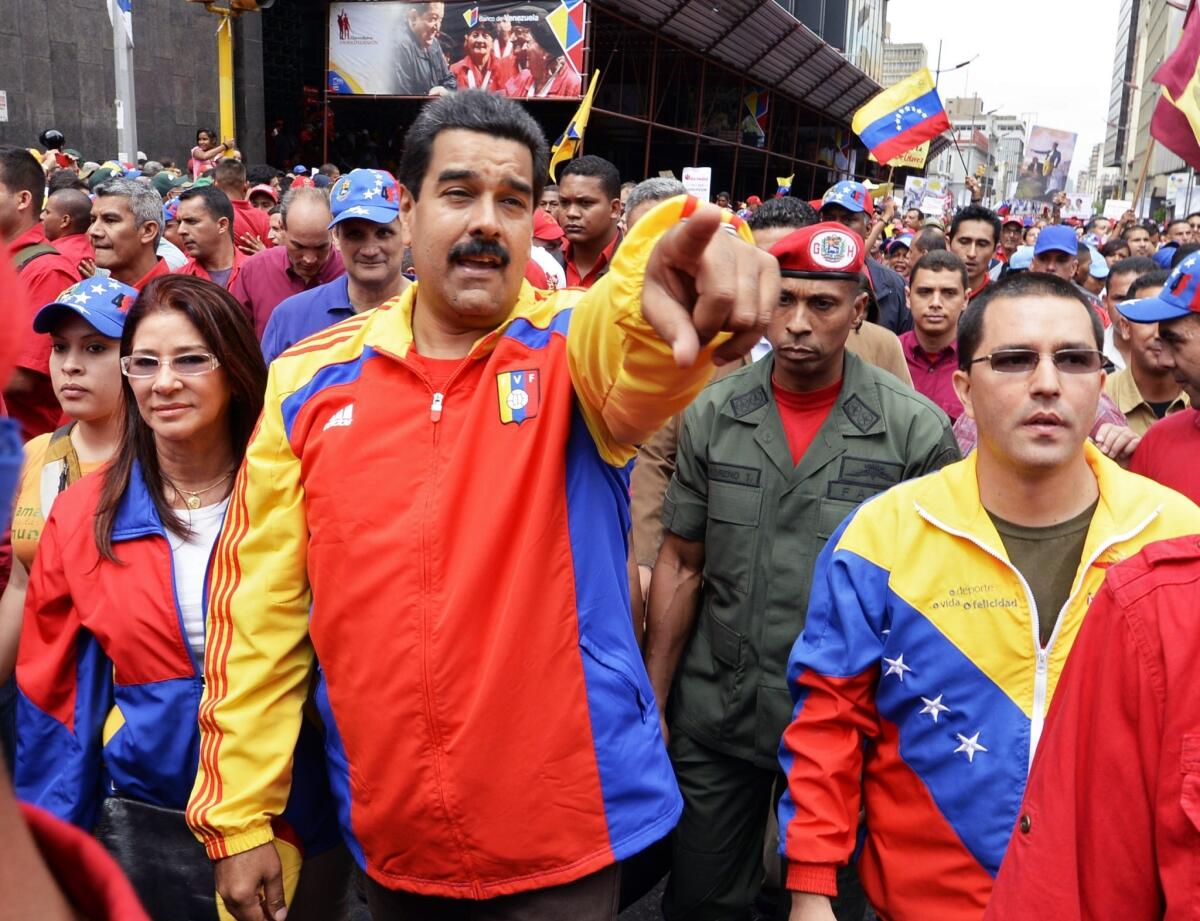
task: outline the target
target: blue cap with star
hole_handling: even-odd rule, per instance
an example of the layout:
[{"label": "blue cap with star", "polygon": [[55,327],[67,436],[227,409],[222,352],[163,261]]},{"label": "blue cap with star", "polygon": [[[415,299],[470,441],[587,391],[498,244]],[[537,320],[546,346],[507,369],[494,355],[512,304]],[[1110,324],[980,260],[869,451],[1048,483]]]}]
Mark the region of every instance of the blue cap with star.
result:
[{"label": "blue cap with star", "polygon": [[138,290],[109,276],[96,276],[76,283],[61,293],[58,298],[42,307],[34,317],[33,328],[36,333],[50,333],[65,316],[73,314],[81,317],[103,336],[118,339],[122,336],[126,313],[138,296]]},{"label": "blue cap with star", "polygon": [[1171,272],[1161,292],[1157,296],[1117,303],[1117,309],[1128,321],[1140,323],[1155,323],[1182,318],[1194,314],[1200,314],[1200,253],[1193,253],[1180,262]]},{"label": "blue cap with star", "polygon": [[874,213],[873,202],[869,192],[863,183],[846,180],[837,183],[826,192],[821,201],[821,208],[831,205],[837,205],[851,212],[865,212],[870,215]]},{"label": "blue cap with star", "polygon": [[344,220],[361,219],[382,224],[390,224],[399,217],[399,193],[397,180],[386,170],[355,169],[340,177],[331,189],[330,202],[333,219],[328,226],[333,227]]}]

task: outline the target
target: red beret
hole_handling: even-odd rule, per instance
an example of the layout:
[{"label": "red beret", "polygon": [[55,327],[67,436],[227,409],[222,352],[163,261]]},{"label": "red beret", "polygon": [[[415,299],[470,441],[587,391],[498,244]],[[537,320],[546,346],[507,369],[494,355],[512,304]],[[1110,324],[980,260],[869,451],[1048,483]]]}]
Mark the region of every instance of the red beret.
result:
[{"label": "red beret", "polygon": [[822,222],[798,230],[779,241],[770,250],[770,254],[777,258],[782,276],[788,277],[811,278],[854,279],[862,273],[865,260],[865,246],[861,237],[841,224],[834,222]]}]

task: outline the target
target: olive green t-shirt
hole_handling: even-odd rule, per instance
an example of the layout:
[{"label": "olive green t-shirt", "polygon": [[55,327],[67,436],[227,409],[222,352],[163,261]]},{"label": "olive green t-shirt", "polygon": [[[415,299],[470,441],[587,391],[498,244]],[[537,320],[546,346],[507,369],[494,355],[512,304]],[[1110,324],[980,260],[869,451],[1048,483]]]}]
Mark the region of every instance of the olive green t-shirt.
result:
[{"label": "olive green t-shirt", "polygon": [[1011,562],[1024,577],[1033,594],[1039,617],[1040,639],[1043,646],[1049,641],[1061,610],[1069,597],[1081,559],[1089,527],[1098,503],[1098,499],[1081,514],[1064,522],[1047,527],[1028,527],[1008,522],[990,513],[990,517],[1000,536]]}]

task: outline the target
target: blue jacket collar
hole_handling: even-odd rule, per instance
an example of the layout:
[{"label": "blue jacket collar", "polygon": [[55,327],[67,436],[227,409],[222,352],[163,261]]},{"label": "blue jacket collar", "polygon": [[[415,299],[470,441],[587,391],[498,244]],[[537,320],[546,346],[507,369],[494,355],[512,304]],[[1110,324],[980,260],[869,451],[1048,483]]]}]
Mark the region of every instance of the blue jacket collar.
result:
[{"label": "blue jacket collar", "polygon": [[151,498],[140,463],[135,460],[131,470],[128,484],[118,506],[112,530],[112,541],[130,540],[153,534],[166,534],[163,524]]}]

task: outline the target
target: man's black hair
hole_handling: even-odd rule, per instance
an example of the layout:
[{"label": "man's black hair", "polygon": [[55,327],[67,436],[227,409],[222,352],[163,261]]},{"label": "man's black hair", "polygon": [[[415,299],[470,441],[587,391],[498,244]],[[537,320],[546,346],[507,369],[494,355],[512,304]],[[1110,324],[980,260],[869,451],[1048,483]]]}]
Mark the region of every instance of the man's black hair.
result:
[{"label": "man's black hair", "polygon": [[27,149],[14,146],[2,146],[0,150],[0,183],[4,184],[11,193],[27,191],[32,195],[35,216],[40,212],[45,185],[45,174],[38,160],[32,156]]},{"label": "man's black hair", "polygon": [[1152,287],[1161,288],[1165,286],[1170,275],[1169,271],[1156,266],[1154,270],[1139,275],[1132,283],[1128,289],[1126,298],[1135,298],[1141,296],[1141,292]]},{"label": "man's black hair", "polygon": [[267,164],[253,164],[246,167],[246,179],[251,185],[268,184],[277,176],[281,175],[281,171]]},{"label": "man's black hair", "polygon": [[909,275],[909,281],[910,285],[914,284],[918,272],[922,270],[937,272],[950,271],[958,273],[962,281],[964,293],[969,289],[968,273],[964,261],[954,253],[946,249],[928,251],[921,257],[911,269]]},{"label": "man's black hair", "polygon": [[1077,258],[1080,264],[1090,264],[1091,258],[1091,248],[1081,240],[1077,243]]},{"label": "man's black hair", "polygon": [[798,229],[818,223],[820,218],[814,208],[805,200],[789,196],[767,199],[747,219],[747,224],[752,231],[776,228]]},{"label": "man's black hair", "polygon": [[961,224],[966,221],[981,221],[990,225],[993,231],[992,243],[998,243],[1002,226],[1001,221],[994,211],[979,205],[969,205],[958,210],[952,220],[949,231],[949,238],[953,239]]},{"label": "man's black hair", "polygon": [[85,193],[89,191],[87,184],[78,178],[77,174],[69,170],[61,169],[51,174],[47,182],[47,194],[52,194],[56,192],[68,189],[74,189]]},{"label": "man's black hair", "polygon": [[574,175],[592,177],[599,180],[606,196],[609,200],[619,199],[621,183],[617,167],[609,161],[601,157],[593,155],[587,155],[572,160],[561,170],[559,180],[560,184],[567,176]]},{"label": "man's black hair", "polygon": [[1200,243],[1185,243],[1177,247],[1171,261],[1170,267],[1173,268],[1179,264],[1185,258],[1193,253],[1200,251]]},{"label": "man's black hair", "polygon": [[914,239],[912,248],[919,248],[925,253],[948,250],[945,232],[933,227],[929,227],[921,230]]},{"label": "man's black hair", "polygon": [[1131,275],[1140,276],[1157,270],[1161,267],[1149,257],[1129,257],[1119,260],[1110,267],[1109,279],[1116,275]]},{"label": "man's black hair", "polygon": [[519,143],[529,148],[532,159],[533,204],[539,200],[547,178],[549,151],[545,137],[540,127],[523,106],[509,99],[481,90],[466,90],[438,97],[424,106],[406,134],[404,150],[397,177],[416,201],[419,197],[421,185],[429,169],[433,146],[437,135],[446,130],[466,130]]},{"label": "man's black hair", "polygon": [[1049,273],[1031,272],[1019,272],[1005,275],[999,281],[989,285],[971,301],[959,320],[957,338],[958,364],[960,370],[968,371],[982,341],[985,313],[991,302],[1001,298],[1034,297],[1051,298],[1074,301],[1084,310],[1091,324],[1096,350],[1103,350],[1104,334],[1100,319],[1091,308],[1083,293],[1072,283]]},{"label": "man's black hair", "polygon": [[1115,255],[1122,250],[1129,251],[1129,246],[1127,241],[1122,237],[1115,237],[1106,241],[1100,248],[1101,255],[1105,257],[1110,257]]},{"label": "man's black hair", "polygon": [[185,189],[179,196],[180,202],[196,199],[200,200],[211,217],[215,220],[226,218],[228,222],[228,233],[233,240],[234,211],[231,201],[224,192],[212,185]]},{"label": "man's black hair", "polygon": [[1165,224],[1164,232],[1169,232],[1172,227],[1178,224],[1182,224],[1186,225],[1190,228],[1189,222],[1183,218],[1176,218],[1169,221]]}]

